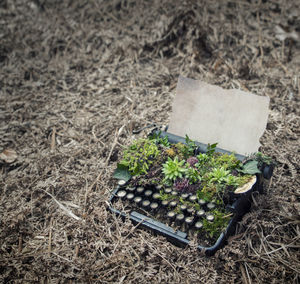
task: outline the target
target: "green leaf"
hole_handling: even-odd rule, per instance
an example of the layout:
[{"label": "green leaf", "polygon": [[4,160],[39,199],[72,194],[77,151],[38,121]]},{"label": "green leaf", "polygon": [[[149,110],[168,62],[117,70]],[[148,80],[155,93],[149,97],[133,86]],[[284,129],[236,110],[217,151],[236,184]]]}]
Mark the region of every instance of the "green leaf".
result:
[{"label": "green leaf", "polygon": [[122,164],[118,164],[117,167],[117,168],[114,173],[113,177],[117,179],[121,179],[127,181],[131,178],[131,175],[129,171],[128,167],[127,167]]},{"label": "green leaf", "polygon": [[258,161],[253,160],[251,161],[250,161],[243,165],[242,169],[238,170],[241,172],[245,174],[249,174],[252,175],[257,173],[261,173],[261,172],[258,168]]}]

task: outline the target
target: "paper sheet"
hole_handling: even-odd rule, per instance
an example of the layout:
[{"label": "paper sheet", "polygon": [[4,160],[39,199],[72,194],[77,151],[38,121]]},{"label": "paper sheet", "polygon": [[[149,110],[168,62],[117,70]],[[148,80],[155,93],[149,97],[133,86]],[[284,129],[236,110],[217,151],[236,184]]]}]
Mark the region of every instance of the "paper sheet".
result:
[{"label": "paper sheet", "polygon": [[245,155],[257,152],[260,145],[259,140],[263,133],[266,127],[268,117],[269,97],[261,96],[256,95],[236,89],[227,90],[217,86],[212,85],[180,76],[178,80],[177,88],[172,110],[168,132],[185,137],[186,133],[192,139],[206,144],[210,144],[218,142],[218,148],[235,152],[239,154]]}]

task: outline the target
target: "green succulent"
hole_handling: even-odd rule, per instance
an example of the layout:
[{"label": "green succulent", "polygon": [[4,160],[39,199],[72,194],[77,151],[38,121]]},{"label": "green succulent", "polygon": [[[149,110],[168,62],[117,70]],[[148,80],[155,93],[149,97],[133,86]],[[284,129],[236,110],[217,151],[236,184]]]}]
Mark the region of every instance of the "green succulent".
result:
[{"label": "green succulent", "polygon": [[226,182],[227,179],[230,174],[230,171],[225,169],[226,168],[221,167],[219,168],[215,168],[210,172],[209,172],[207,176],[209,181],[211,182],[220,184]]},{"label": "green succulent", "polygon": [[162,172],[164,173],[166,181],[174,181],[179,178],[182,178],[184,174],[185,174],[187,170],[184,166],[185,162],[185,160],[183,160],[179,161],[177,156],[176,156],[173,161],[169,156],[167,162],[163,164],[163,167]]}]

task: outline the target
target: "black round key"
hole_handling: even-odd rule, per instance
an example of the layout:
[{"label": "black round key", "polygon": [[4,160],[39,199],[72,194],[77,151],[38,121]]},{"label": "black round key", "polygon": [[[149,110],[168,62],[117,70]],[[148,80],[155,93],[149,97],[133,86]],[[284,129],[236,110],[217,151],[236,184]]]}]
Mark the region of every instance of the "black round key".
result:
[{"label": "black round key", "polygon": [[155,193],[152,195],[152,199],[156,201],[156,200],[160,200],[160,194],[159,193]]},{"label": "black round key", "polygon": [[198,210],[196,213],[197,217],[202,218],[205,216],[205,211],[202,209]]},{"label": "black round key", "polygon": [[129,193],[126,195],[126,199],[130,201],[133,200],[134,196],[134,194],[133,193]]},{"label": "black round key", "polygon": [[165,193],[169,194],[173,191],[172,190],[171,188],[165,188],[164,192],[165,190]]},{"label": "black round key", "polygon": [[200,199],[199,202],[200,205],[202,206],[206,204],[206,201],[204,199]]},{"label": "black round key", "polygon": [[134,201],[134,203],[138,205],[139,204],[141,203],[142,199],[140,196],[136,196],[138,197],[135,197],[133,201]]},{"label": "black round key", "polygon": [[194,208],[192,207],[188,207],[186,211],[187,211],[187,213],[191,215],[192,214],[194,213]]},{"label": "black round key", "polygon": [[125,190],[121,190],[117,192],[117,197],[122,198],[124,198],[126,196],[127,192]]},{"label": "black round key", "polygon": [[211,222],[214,220],[214,215],[209,213],[209,214],[206,215],[206,219]]},{"label": "black round key", "polygon": [[135,187],[128,187],[125,189],[129,192],[134,192],[135,191]]},{"label": "black round key", "polygon": [[203,227],[203,223],[200,221],[199,221],[195,223],[195,228],[197,229],[201,229]]},{"label": "black round key", "polygon": [[191,217],[187,217],[185,218],[185,222],[188,226],[192,225],[193,221],[194,223],[194,217],[190,216]]},{"label": "black round key", "polygon": [[149,208],[150,204],[150,201],[148,200],[144,200],[143,202],[142,200],[142,205],[145,209]]},{"label": "black round key", "polygon": [[196,202],[197,200],[197,196],[196,195],[192,195],[189,197],[189,201],[192,202]]},{"label": "black round key", "polygon": [[161,203],[161,204],[163,207],[167,207],[169,205],[169,201],[167,200],[163,200]]},{"label": "black round key", "polygon": [[176,207],[178,203],[175,201],[171,201],[169,204],[169,205],[171,208],[175,208]]},{"label": "black round key", "polygon": [[174,190],[171,192],[172,197],[173,196],[177,196],[178,194],[178,192]]},{"label": "black round key", "polygon": [[138,194],[142,194],[144,191],[145,190],[144,187],[138,187],[137,186],[136,191]]},{"label": "black round key", "polygon": [[176,215],[176,220],[178,223],[182,222],[185,218],[184,214],[181,213]]},{"label": "black round key", "polygon": [[210,202],[206,205],[209,210],[210,208],[210,210],[215,208],[215,204],[211,202]]},{"label": "black round key", "polygon": [[120,186],[124,186],[126,183],[126,181],[121,179],[121,180],[118,181],[118,185]]},{"label": "black round key", "polygon": [[176,213],[174,211],[170,211],[167,213],[167,217],[169,220],[173,220],[175,217]]},{"label": "black round key", "polygon": [[187,209],[187,205],[183,204],[180,206],[180,210],[183,212],[185,212]]},{"label": "black round key", "polygon": [[157,210],[159,205],[157,204],[159,203],[154,202],[150,204],[150,208],[152,211],[156,211]]},{"label": "black round key", "polygon": [[190,194],[184,193],[182,195],[181,193],[181,198],[184,200],[188,199],[189,195]]},{"label": "black round key", "polygon": [[152,194],[153,193],[152,190],[146,190],[144,193],[145,197],[149,198]]}]

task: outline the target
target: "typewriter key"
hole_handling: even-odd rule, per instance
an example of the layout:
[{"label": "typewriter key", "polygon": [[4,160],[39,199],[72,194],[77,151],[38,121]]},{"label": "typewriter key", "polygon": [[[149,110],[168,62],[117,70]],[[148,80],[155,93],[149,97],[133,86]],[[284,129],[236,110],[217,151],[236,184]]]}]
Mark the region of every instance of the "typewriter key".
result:
[{"label": "typewriter key", "polygon": [[188,207],[186,211],[188,213],[186,214],[192,215],[194,212],[194,208],[192,207]]},{"label": "typewriter key", "polygon": [[159,201],[160,199],[160,194],[159,193],[155,193],[152,195],[152,199],[156,201]]},{"label": "typewriter key", "polygon": [[186,212],[187,208],[188,207],[184,204],[183,203],[180,207],[180,209],[182,212]]},{"label": "typewriter key", "polygon": [[146,208],[145,209],[149,208],[150,204],[150,201],[149,200],[145,200],[143,201],[142,202],[142,207]]},{"label": "typewriter key", "polygon": [[163,189],[163,186],[161,185],[157,185],[156,188],[156,190],[161,191],[159,190]]},{"label": "typewriter key", "polygon": [[184,214],[180,213],[181,214],[177,214],[176,217],[176,222],[179,224],[183,221],[185,217]]},{"label": "typewriter key", "polygon": [[165,190],[164,190],[166,194],[170,194],[172,191],[172,189],[170,188],[165,188]]},{"label": "typewriter key", "polygon": [[135,200],[133,200],[136,205],[140,204],[142,200],[142,198],[138,196],[133,199]]},{"label": "typewriter key", "polygon": [[184,200],[188,199],[189,195],[190,194],[185,193],[181,195],[181,198]]},{"label": "typewriter key", "polygon": [[205,211],[202,209],[201,209],[197,211],[196,214],[198,218],[203,218],[205,215]]},{"label": "typewriter key", "polygon": [[119,180],[118,183],[119,186],[124,186],[126,183],[126,181],[124,180]]},{"label": "typewriter key", "polygon": [[211,202],[210,201],[207,205],[207,208],[210,209],[210,210],[215,208],[215,204]]},{"label": "typewriter key", "polygon": [[134,194],[133,193],[129,193],[126,195],[126,199],[129,201],[132,201],[134,197]]},{"label": "typewriter key", "polygon": [[125,190],[121,190],[117,192],[117,197],[121,198],[121,199],[125,198],[125,197],[127,193]]},{"label": "typewriter key", "polygon": [[135,191],[135,187],[126,187],[126,190],[129,192],[134,192]]},{"label": "typewriter key", "polygon": [[152,190],[146,190],[144,193],[145,197],[150,198],[150,197],[152,194],[153,193]]},{"label": "typewriter key", "polygon": [[155,212],[158,208],[159,204],[158,206],[158,203],[154,202],[150,204],[150,207],[151,211]]},{"label": "typewriter key", "polygon": [[196,202],[197,200],[197,196],[196,195],[192,195],[189,197],[189,201],[192,202]]},{"label": "typewriter key", "polygon": [[174,211],[170,211],[167,213],[167,217],[169,221],[173,221],[173,220],[175,217],[176,213]]},{"label": "typewriter key", "polygon": [[178,192],[174,190],[171,192],[172,197],[173,196],[177,196],[178,194]]},{"label": "typewriter key", "polygon": [[200,199],[199,202],[200,205],[203,206],[207,203],[206,202],[204,199]]},{"label": "typewriter key", "polygon": [[214,220],[214,215],[209,213],[209,214],[206,215],[206,219],[211,222]]},{"label": "typewriter key", "polygon": [[169,205],[169,201],[167,200],[163,200],[161,203],[162,207],[167,207]]},{"label": "typewriter key", "polygon": [[142,194],[144,191],[144,187],[138,187],[137,186],[136,191],[138,194]]},{"label": "typewriter key", "polygon": [[186,217],[185,220],[185,224],[189,227],[193,224],[194,220],[194,217],[190,216],[191,217]]},{"label": "typewriter key", "polygon": [[171,208],[175,208],[176,207],[178,203],[175,201],[171,201],[169,204],[169,205]]},{"label": "typewriter key", "polygon": [[203,223],[200,221],[199,221],[195,223],[195,229],[201,229],[203,227]]}]

